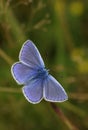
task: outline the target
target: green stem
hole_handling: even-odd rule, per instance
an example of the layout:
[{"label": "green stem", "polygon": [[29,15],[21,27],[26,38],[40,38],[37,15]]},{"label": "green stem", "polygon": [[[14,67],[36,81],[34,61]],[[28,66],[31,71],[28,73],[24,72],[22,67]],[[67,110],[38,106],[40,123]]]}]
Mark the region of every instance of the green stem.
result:
[{"label": "green stem", "polygon": [[13,93],[21,93],[21,90],[17,88],[13,88],[5,87],[0,87],[0,92],[4,92]]},{"label": "green stem", "polygon": [[69,96],[71,99],[82,100],[83,101],[84,100],[88,100],[88,93],[70,93]]},{"label": "green stem", "polygon": [[64,107],[64,108],[73,112],[81,117],[84,117],[86,115],[85,111],[80,108],[79,108],[73,104],[67,101],[67,102],[63,104],[64,103],[60,104],[60,105]]},{"label": "green stem", "polygon": [[4,51],[0,48],[0,56],[10,65],[12,65],[13,61]]}]

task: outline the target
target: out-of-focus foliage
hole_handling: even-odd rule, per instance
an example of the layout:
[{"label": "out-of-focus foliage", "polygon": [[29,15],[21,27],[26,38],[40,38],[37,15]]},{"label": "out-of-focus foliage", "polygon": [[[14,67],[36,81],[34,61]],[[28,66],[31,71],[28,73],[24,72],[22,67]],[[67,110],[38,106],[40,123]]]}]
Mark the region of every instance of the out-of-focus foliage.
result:
[{"label": "out-of-focus foliage", "polygon": [[[88,0],[54,0],[56,1],[50,0],[0,0],[0,130],[50,130],[58,129],[63,130],[88,130]],[[42,102],[36,105],[33,105],[27,102],[22,94],[21,89],[22,86],[18,86],[13,79],[11,75],[10,69],[12,64],[18,60],[19,51],[22,45],[27,39],[31,39],[35,43],[39,50],[45,62],[46,66],[50,69],[50,73],[55,76],[58,80],[64,87],[68,94],[69,99],[65,102],[61,103],[56,103],[62,114],[58,115],[52,108],[49,102],[42,101]]]}]

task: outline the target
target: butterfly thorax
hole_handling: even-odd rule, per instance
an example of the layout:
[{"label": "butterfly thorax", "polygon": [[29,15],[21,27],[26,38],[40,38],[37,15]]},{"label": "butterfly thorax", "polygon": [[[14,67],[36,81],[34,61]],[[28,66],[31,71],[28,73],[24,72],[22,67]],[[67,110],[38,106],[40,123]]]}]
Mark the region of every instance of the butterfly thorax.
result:
[{"label": "butterfly thorax", "polygon": [[45,68],[39,68],[38,70],[37,68],[37,73],[36,77],[39,78],[46,78],[49,74],[47,69]]}]

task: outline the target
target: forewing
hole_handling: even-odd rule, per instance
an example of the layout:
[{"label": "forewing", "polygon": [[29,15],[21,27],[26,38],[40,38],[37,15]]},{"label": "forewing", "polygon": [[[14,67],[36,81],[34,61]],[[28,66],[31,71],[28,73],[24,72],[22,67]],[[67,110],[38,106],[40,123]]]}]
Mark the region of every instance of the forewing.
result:
[{"label": "forewing", "polygon": [[45,79],[43,86],[44,84],[44,90],[43,95],[45,100],[53,102],[62,102],[68,99],[67,95],[64,89],[60,84],[53,76],[49,75],[46,80]]},{"label": "forewing", "polygon": [[22,47],[21,52],[20,50],[19,60],[25,64],[26,64],[31,67],[44,67],[44,63],[42,58],[37,48],[33,43],[32,41],[28,40],[27,40]]},{"label": "forewing", "polygon": [[16,63],[12,65],[11,71],[14,78],[18,84],[26,84],[26,82],[27,82],[35,75],[35,71],[31,68],[26,65],[23,64],[19,62],[16,62]]},{"label": "forewing", "polygon": [[34,104],[38,103],[42,100],[43,96],[43,91],[42,80],[40,79],[37,79],[33,80],[27,85],[22,88],[23,93],[25,97],[29,102]]}]

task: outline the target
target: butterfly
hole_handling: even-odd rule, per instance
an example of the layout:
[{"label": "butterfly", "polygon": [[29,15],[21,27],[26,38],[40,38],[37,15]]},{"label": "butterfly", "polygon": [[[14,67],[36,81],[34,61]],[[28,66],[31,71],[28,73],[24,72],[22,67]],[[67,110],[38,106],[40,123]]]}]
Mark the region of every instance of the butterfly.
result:
[{"label": "butterfly", "polygon": [[45,101],[56,102],[62,102],[68,99],[68,97],[64,89],[61,85],[53,76],[49,74],[49,72],[45,67],[44,61],[43,60],[37,48],[31,40],[27,40],[23,45],[19,54],[19,61],[13,64],[11,68],[11,72],[13,77],[16,81],[18,84],[23,85],[22,91],[25,97],[29,102],[34,104],[38,103],[43,99],[47,100]]}]

